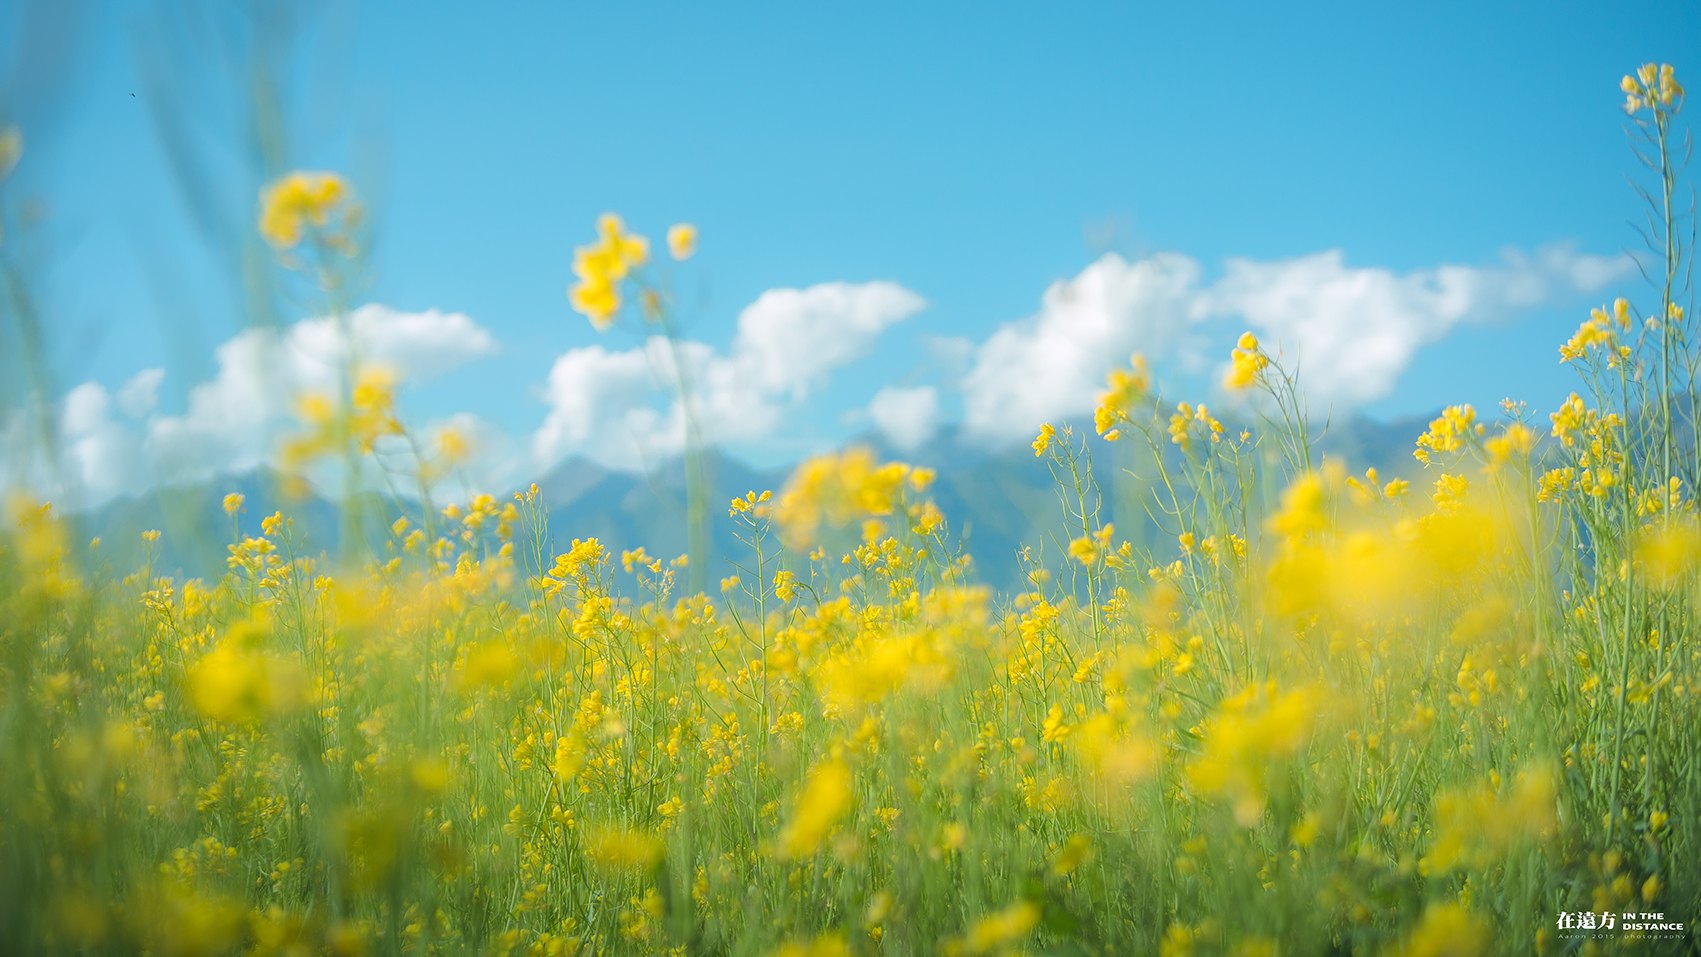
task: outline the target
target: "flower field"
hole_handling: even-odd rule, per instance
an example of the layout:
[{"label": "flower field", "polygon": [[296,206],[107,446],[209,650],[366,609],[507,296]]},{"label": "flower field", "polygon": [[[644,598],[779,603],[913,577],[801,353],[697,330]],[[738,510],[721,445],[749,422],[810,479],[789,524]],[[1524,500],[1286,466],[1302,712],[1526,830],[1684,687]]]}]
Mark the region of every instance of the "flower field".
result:
[{"label": "flower field", "polygon": [[[219,581],[176,579],[151,566],[114,570],[51,506],[14,498],[0,551],[0,933],[6,951],[73,954],[906,955],[1447,955],[1693,952],[1701,892],[1701,546],[1696,317],[1686,308],[1688,245],[1668,200],[1644,302],[1604,303],[1559,350],[1580,386],[1559,411],[1445,409],[1397,476],[1317,456],[1296,362],[1248,333],[1236,344],[1224,388],[1243,402],[1235,416],[1158,395],[1137,356],[1107,381],[1092,426],[1046,426],[1032,445],[1054,474],[1068,539],[1026,550],[1027,590],[1001,595],[980,584],[950,520],[928,497],[934,474],[855,449],[806,461],[785,486],[722,503],[744,530],[737,564],[701,570],[702,557],[617,553],[551,523],[535,490],[361,518],[392,524],[362,555],[329,556],[294,532],[289,515],[254,516],[231,495],[228,573]],[[288,455],[356,460],[402,430],[382,376],[350,375],[347,395],[304,405],[309,430]],[[282,183],[260,227],[311,271],[336,257],[342,187],[308,175]],[[574,302],[601,325],[612,321],[648,249],[613,221],[582,255]],[[1668,67],[1625,77],[1626,104],[1669,201],[1681,150],[1667,138],[1683,95]],[[1111,522],[1089,459],[1109,454],[1141,476],[1162,546],[1137,547]],[[680,231],[668,244],[683,259],[696,237]],[[652,290],[634,300],[662,324]]]}]

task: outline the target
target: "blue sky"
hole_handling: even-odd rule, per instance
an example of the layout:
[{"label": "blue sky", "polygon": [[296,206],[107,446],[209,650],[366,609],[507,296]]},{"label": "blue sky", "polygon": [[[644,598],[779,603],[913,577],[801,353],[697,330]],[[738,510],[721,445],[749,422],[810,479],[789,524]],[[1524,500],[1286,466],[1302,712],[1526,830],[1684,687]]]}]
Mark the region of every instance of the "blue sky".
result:
[{"label": "blue sky", "polygon": [[[572,348],[633,349],[638,339],[620,332],[599,336],[565,302],[572,251],[610,209],[655,239],[675,220],[699,225],[702,251],[682,274],[704,306],[687,316],[687,335],[727,354],[739,314],[766,290],[887,280],[926,300],[799,394],[787,393],[774,428],[728,445],[754,461],[783,462],[869,426],[864,409],[881,386],[935,387],[945,421],[964,415],[963,363],[1007,324],[1034,323],[1048,285],[1074,279],[1107,252],[1129,264],[1171,253],[1197,264],[1196,293],[1210,298],[1231,259],[1280,264],[1339,249],[1341,268],[1378,270],[1395,279],[1448,264],[1495,268],[1503,252],[1571,242],[1573,254],[1611,257],[1636,239],[1618,78],[1644,60],[1671,62],[1684,79],[1701,20],[1696,4],[856,4],[482,4],[319,3],[296,59],[294,166],[351,170],[379,214],[370,299],[400,310],[464,313],[495,340],[490,354],[407,392],[408,411],[423,421],[471,411],[522,449],[550,411],[550,367]],[[42,275],[62,386],[93,380],[112,393],[142,368],[164,368],[158,414],[180,411],[192,386],[214,375],[213,348],[240,330],[229,287],[187,225],[148,115],[138,65],[162,14],[155,5],[118,1],[89,8],[70,82],[19,171],[16,191],[51,202],[50,254]],[[1591,304],[1640,286],[1610,270],[1586,284],[1560,280],[1534,302],[1477,308],[1413,353],[1372,399],[1343,402],[1383,418],[1514,395],[1551,410],[1572,386],[1554,351]],[[1182,346],[1161,330],[1104,341],[1171,342],[1167,379],[1177,398],[1213,399],[1215,371],[1187,354],[1220,359],[1243,323],[1219,297]],[[228,73],[184,62],[211,139],[237,128],[216,112]]]}]

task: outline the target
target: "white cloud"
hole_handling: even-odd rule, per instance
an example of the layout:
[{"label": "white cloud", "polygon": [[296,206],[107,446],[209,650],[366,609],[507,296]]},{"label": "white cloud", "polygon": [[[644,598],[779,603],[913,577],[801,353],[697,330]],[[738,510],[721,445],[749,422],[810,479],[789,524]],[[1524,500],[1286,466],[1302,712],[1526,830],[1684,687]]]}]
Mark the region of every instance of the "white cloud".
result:
[{"label": "white cloud", "polygon": [[[380,304],[368,304],[353,311],[346,320],[357,362],[384,365],[408,381],[429,379],[496,352],[496,343],[491,334],[465,315],[432,310],[408,314]],[[294,378],[313,387],[327,387],[334,383],[348,357],[349,339],[332,318],[306,319],[290,327],[284,340],[281,358]]]},{"label": "white cloud", "polygon": [[801,399],[827,373],[867,354],[883,330],[923,309],[926,301],[893,282],[849,283],[833,281],[803,289],[776,289],[765,292],[740,313],[732,353],[741,370],[753,375],[758,388],[766,394]]},{"label": "white cloud", "polygon": [[912,451],[931,439],[937,430],[942,415],[938,390],[930,386],[907,388],[889,386],[881,389],[869,403],[868,413],[876,425],[892,444],[901,451]]},{"label": "white cloud", "polygon": [[[124,427],[111,416],[112,398],[102,384],[90,381],[70,390],[63,402],[60,423],[65,468],[86,496],[101,500],[122,492],[135,474],[141,441],[136,433]],[[131,391],[139,379],[146,386],[148,372],[143,372],[120,389],[121,396]]]},{"label": "white cloud", "polygon": [[302,393],[332,388],[352,345],[358,361],[386,365],[405,382],[426,379],[495,352],[495,339],[465,315],[436,312],[403,313],[381,305],[367,305],[349,314],[347,336],[328,318],[302,320],[279,334],[263,329],[246,329],[215,349],[215,378],[191,387],[184,413],[165,416],[154,411],[164,370],[143,370],[117,390],[116,403],[124,418],[114,415],[114,396],[96,381],[77,386],[64,397],[61,420],[64,451],[84,506],[152,486],[201,479],[225,472],[243,471],[275,460],[282,437],[302,428],[294,414],[294,403]]},{"label": "white cloud", "polygon": [[1188,356],[1197,340],[1196,325],[1210,319],[1241,321],[1302,364],[1301,382],[1314,407],[1362,405],[1388,395],[1421,347],[1439,340],[1460,323],[1489,321],[1596,290],[1627,275],[1634,267],[1628,258],[1581,254],[1559,244],[1528,255],[1512,249],[1489,266],[1447,265],[1400,274],[1385,269],[1348,267],[1340,250],[1280,261],[1229,260],[1219,281],[1205,286],[1201,266],[1189,257],[1165,253],[1131,263],[1114,254],[1105,255],[1072,280],[1055,282],[1044,294],[1038,315],[1004,325],[976,349],[972,367],[962,380],[966,432],[988,442],[1009,441],[1032,434],[1043,422],[1090,411],[1106,372],[1137,351],[1155,361]]},{"label": "white cloud", "polygon": [[676,402],[659,411],[656,405],[657,380],[663,380],[656,359],[666,352],[666,340],[653,339],[646,347],[614,352],[597,345],[571,350],[557,358],[550,371],[544,395],[550,411],[532,439],[533,459],[542,468],[575,450],[615,467],[640,468],[657,459],[677,454],[683,447],[683,416]]},{"label": "white cloud", "polygon": [[348,318],[348,335],[330,318],[307,319],[290,326],[281,339],[269,330],[247,329],[216,349],[217,372],[214,379],[191,388],[185,414],[159,417],[149,423],[147,446],[156,481],[167,483],[202,478],[224,471],[242,471],[273,460],[281,437],[300,428],[293,406],[302,393],[334,389],[352,347],[357,362],[386,365],[404,382],[428,379],[495,352],[492,335],[465,315],[436,312],[404,313],[376,303],[353,311]]},{"label": "white cloud", "polygon": [[[789,407],[821,388],[832,371],[868,354],[884,330],[923,309],[924,299],[891,282],[849,283],[833,282],[802,289],[770,289],[740,313],[734,338],[725,355],[697,342],[678,342],[697,423],[709,441],[744,443],[762,440],[779,427]],[[571,350],[556,359],[543,395],[550,410],[532,440],[533,465],[541,470],[570,454],[583,454],[610,468],[642,469],[684,450],[686,417],[679,400],[673,352],[667,340],[658,337],[630,350],[612,351],[599,345]]]},{"label": "white cloud", "polygon": [[1439,341],[1460,323],[1488,321],[1599,289],[1635,268],[1627,258],[1584,255],[1562,246],[1549,246],[1530,256],[1514,250],[1504,253],[1499,264],[1480,267],[1449,265],[1397,274],[1382,268],[1348,268],[1339,249],[1275,263],[1230,259],[1223,277],[1203,297],[1212,316],[1240,317],[1264,338],[1301,362],[1301,381],[1311,402],[1355,407],[1388,396],[1420,347]]},{"label": "white cloud", "polygon": [[[1220,278],[1208,283],[1198,261],[1168,252],[1132,262],[1110,254],[1044,291],[1037,314],[996,328],[983,342],[939,338],[928,345],[948,385],[962,391],[964,432],[986,443],[1026,439],[1043,423],[1090,411],[1106,372],[1136,352],[1208,374],[1221,355],[1199,349],[1205,322],[1221,333],[1248,328],[1303,363],[1302,382],[1315,408],[1356,406],[1388,395],[1420,349],[1465,322],[1484,322],[1600,289],[1634,270],[1628,258],[1582,255],[1563,245],[1528,254],[1512,251],[1484,266],[1447,265],[1407,272],[1349,267],[1338,250],[1280,261],[1229,260]],[[431,424],[422,433],[451,427],[472,439],[477,452],[462,470],[468,482],[489,489],[577,452],[614,468],[647,468],[683,450],[687,416],[676,396],[675,349],[690,383],[695,417],[709,441],[743,445],[770,440],[834,372],[871,353],[886,330],[926,307],[920,296],[892,282],[770,290],[743,310],[728,348],[656,339],[623,351],[595,345],[559,355],[545,384],[546,418],[530,439],[530,456],[516,455],[498,429],[469,415]],[[215,376],[191,388],[183,411],[165,415],[156,407],[164,371],[146,369],[113,391],[90,381],[68,392],[60,409],[66,472],[88,505],[156,484],[194,480],[275,461],[281,438],[300,429],[293,403],[302,392],[330,388],[350,355],[392,368],[405,382],[427,379],[497,351],[492,335],[463,314],[407,313],[371,304],[347,318],[353,342],[330,319],[308,319],[278,332],[248,329],[217,347]],[[944,413],[940,388],[887,386],[872,397],[865,414],[897,448],[914,449],[936,433]],[[0,426],[19,443],[28,430],[20,412]]]},{"label": "white cloud", "polygon": [[1024,321],[1005,324],[977,348],[972,366],[961,382],[965,406],[964,427],[969,434],[994,443],[1028,436],[1044,422],[1089,409],[1108,369],[1127,362],[1134,351],[1157,357],[1178,350],[1190,324],[1200,318],[1198,285],[1202,271],[1198,263],[1188,257],[1167,253],[1130,263],[1112,252],[1091,264],[1072,280],[1056,281],[1043,293],[1040,313]]},{"label": "white cloud", "polygon": [[119,406],[125,415],[131,419],[140,420],[155,409],[158,399],[158,390],[166,371],[162,368],[150,368],[139,372],[122,386],[116,395]]},{"label": "white cloud", "polygon": [[[465,314],[431,310],[411,313],[401,312],[379,304],[372,304],[353,311],[350,320],[360,358],[391,365],[407,380],[427,380],[451,371],[475,360],[495,354],[497,347],[494,337]],[[330,320],[314,320],[329,325]]]},{"label": "white cloud", "polygon": [[111,398],[105,387],[95,382],[88,382],[72,389],[64,399],[61,427],[67,436],[81,436],[97,430],[109,417]]}]

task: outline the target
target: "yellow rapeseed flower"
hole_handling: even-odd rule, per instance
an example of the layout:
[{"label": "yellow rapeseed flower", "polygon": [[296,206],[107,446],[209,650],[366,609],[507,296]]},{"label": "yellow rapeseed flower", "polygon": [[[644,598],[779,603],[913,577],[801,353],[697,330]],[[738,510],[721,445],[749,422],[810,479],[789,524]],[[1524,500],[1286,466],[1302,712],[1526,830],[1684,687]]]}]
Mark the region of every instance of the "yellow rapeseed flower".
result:
[{"label": "yellow rapeseed flower", "polygon": [[584,540],[574,539],[568,551],[557,556],[555,563],[550,576],[559,580],[582,579],[604,562],[607,556],[605,550],[597,539],[592,538]]},{"label": "yellow rapeseed flower", "polygon": [[[1129,421],[1129,410],[1150,388],[1150,372],[1143,357],[1136,354],[1131,356],[1129,369],[1112,369],[1107,376],[1107,389],[1100,394],[1094,418],[1096,432],[1114,441],[1117,436],[1111,431],[1116,424]],[[1042,451],[1036,443],[1036,455]]]},{"label": "yellow rapeseed flower", "polygon": [[842,761],[830,760],[816,767],[795,803],[792,816],[778,837],[777,856],[789,859],[805,858],[813,854],[834,826],[850,808],[852,801],[852,778],[849,770]]},{"label": "yellow rapeseed flower", "polygon": [[262,190],[259,229],[265,239],[278,249],[289,249],[301,242],[306,226],[326,227],[332,214],[342,208],[347,212],[351,210],[343,205],[349,200],[349,190],[345,181],[337,173],[296,171],[285,175]]},{"label": "yellow rapeseed flower", "polygon": [[1076,834],[1070,840],[1052,859],[1051,872],[1057,875],[1067,875],[1074,872],[1079,866],[1091,858],[1093,848],[1091,838],[1085,834]]},{"label": "yellow rapeseed flower", "polygon": [[1475,412],[1471,405],[1460,405],[1446,408],[1441,416],[1431,422],[1428,431],[1417,440],[1414,456],[1427,464],[1431,462],[1433,453],[1455,451],[1461,448],[1464,442],[1475,435],[1481,426],[1475,426]]},{"label": "yellow rapeseed flower", "polygon": [[618,285],[632,269],[642,266],[648,260],[649,250],[648,240],[639,235],[627,232],[619,216],[611,213],[598,218],[598,240],[593,244],[576,248],[573,269],[580,282],[569,290],[570,301],[576,310],[586,315],[599,331],[607,330],[619,310],[621,302]]},{"label": "yellow rapeseed flower", "polygon": [[1309,474],[1294,483],[1283,493],[1280,510],[1268,521],[1269,529],[1293,542],[1308,533],[1322,530],[1327,522],[1324,512],[1325,498],[1322,480],[1315,474]]},{"label": "yellow rapeseed flower", "polygon": [[1257,338],[1249,331],[1242,334],[1237,343],[1237,347],[1232,351],[1230,367],[1224,378],[1224,387],[1232,391],[1244,389],[1256,382],[1257,375],[1268,365],[1268,358],[1260,352]]},{"label": "yellow rapeseed flower", "polygon": [[1040,907],[1031,901],[1021,901],[1003,910],[978,919],[962,937],[945,942],[943,952],[949,957],[959,957],[985,954],[1004,951],[1025,938],[1038,925],[1041,914]]},{"label": "yellow rapeseed flower", "polygon": [[1058,742],[1068,737],[1073,728],[1065,722],[1062,706],[1053,704],[1043,722],[1041,740],[1046,743]]},{"label": "yellow rapeseed flower", "polygon": [[461,678],[463,686],[470,689],[501,684],[513,675],[518,665],[518,660],[507,643],[501,640],[494,640],[468,648]]},{"label": "yellow rapeseed flower", "polygon": [[410,767],[410,776],[415,785],[428,794],[436,794],[444,791],[452,780],[453,775],[448,765],[437,758],[415,758]]},{"label": "yellow rapeseed flower", "polygon": [[228,639],[189,668],[188,675],[191,702],[205,715],[218,721],[240,723],[291,710],[303,699],[303,674],[298,663],[243,648],[241,644]]},{"label": "yellow rapeseed flower", "polygon": [[1652,108],[1658,113],[1672,107],[1683,98],[1685,90],[1675,79],[1675,73],[1671,65],[1647,63],[1641,66],[1634,75],[1627,75],[1622,78],[1620,88],[1626,94],[1625,111],[1632,114],[1644,108]]},{"label": "yellow rapeseed flower", "polygon": [[606,331],[612,324],[614,315],[619,311],[621,301],[618,292],[613,283],[606,275],[592,272],[582,276],[580,283],[569,290],[569,300],[574,309],[587,316],[598,331]]},{"label": "yellow rapeseed flower", "polygon": [[648,834],[617,828],[607,828],[589,834],[583,848],[586,856],[598,869],[610,874],[630,874],[647,872],[661,860],[664,849],[660,841]]},{"label": "yellow rapeseed flower", "polygon": [[1034,450],[1036,457],[1041,457],[1046,453],[1055,437],[1055,429],[1050,423],[1042,424],[1040,431],[1031,445]]},{"label": "yellow rapeseed flower", "polygon": [[788,542],[800,546],[812,543],[823,524],[841,528],[856,518],[891,515],[900,503],[911,469],[907,464],[895,462],[880,464],[869,449],[858,447],[811,458],[797,467],[781,495],[774,514]]},{"label": "yellow rapeseed flower", "polygon": [[1500,795],[1491,780],[1473,788],[1443,792],[1435,801],[1437,837],[1425,860],[1432,874],[1457,866],[1478,870],[1499,860],[1509,849],[1521,841],[1546,839],[1557,825],[1557,774],[1552,766],[1539,763],[1520,771],[1509,793]]},{"label": "yellow rapeseed flower", "polygon": [[1693,572],[1701,555],[1701,531],[1693,520],[1681,519],[1662,524],[1643,535],[1635,550],[1636,560],[1660,587],[1669,587]]},{"label": "yellow rapeseed flower", "polygon": [[576,727],[573,731],[558,738],[556,749],[550,768],[563,784],[573,784],[584,765],[586,754],[586,740]]},{"label": "yellow rapeseed flower", "polygon": [[1457,903],[1449,904],[1432,904],[1425,912],[1418,925],[1408,937],[1387,953],[1391,957],[1478,957],[1488,950],[1491,939],[1488,926]]},{"label": "yellow rapeseed flower", "polygon": [[826,934],[811,939],[790,941],[782,945],[773,953],[772,957],[849,957],[851,952],[843,936],[839,934]]},{"label": "yellow rapeseed flower", "polygon": [[1493,464],[1500,464],[1516,457],[1527,456],[1534,447],[1537,440],[1535,432],[1521,423],[1512,423],[1507,425],[1501,434],[1484,442],[1484,446]]},{"label": "yellow rapeseed flower", "polygon": [[698,236],[697,228],[693,225],[688,223],[681,223],[673,225],[667,232],[666,238],[670,254],[675,261],[684,261],[690,258],[695,252]]},{"label": "yellow rapeseed flower", "polygon": [[598,225],[600,236],[600,246],[618,256],[625,268],[636,268],[642,266],[649,258],[649,243],[645,237],[626,231],[622,219],[616,214],[608,213],[599,218]]},{"label": "yellow rapeseed flower", "polygon": [[1253,685],[1222,703],[1219,714],[1207,724],[1203,754],[1186,768],[1187,779],[1200,791],[1230,799],[1235,820],[1243,827],[1253,827],[1263,815],[1265,807],[1264,776],[1270,761],[1295,755],[1309,740],[1317,709],[1315,694],[1306,688],[1279,694],[1273,681],[1265,686]]}]

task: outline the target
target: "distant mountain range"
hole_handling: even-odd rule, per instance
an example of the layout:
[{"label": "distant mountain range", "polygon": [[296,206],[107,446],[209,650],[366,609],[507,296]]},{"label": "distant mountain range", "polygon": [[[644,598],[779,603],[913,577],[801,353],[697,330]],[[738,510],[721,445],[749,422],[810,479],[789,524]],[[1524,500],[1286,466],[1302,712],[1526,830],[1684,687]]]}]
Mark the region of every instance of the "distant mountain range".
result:
[{"label": "distant mountain range", "polygon": [[[286,498],[279,475],[265,469],[120,499],[76,518],[81,534],[102,536],[101,560],[120,573],[136,568],[142,554],[140,532],[159,528],[163,537],[154,547],[156,573],[211,578],[222,574],[233,522],[222,510],[223,495],[235,491],[246,496],[241,533],[258,535],[260,518],[280,509],[295,520],[294,535],[310,553],[335,548],[342,533],[339,507],[322,497]],[[931,494],[974,561],[981,579],[1003,590],[1020,586],[1019,554],[1024,545],[1046,550],[1051,562],[1077,533],[1064,528],[1064,512],[1049,467],[1026,446],[994,452],[962,441],[948,430],[922,449],[900,454],[872,434],[850,443],[867,445],[884,460],[899,459],[938,471]],[[574,538],[595,537],[615,553],[642,545],[653,556],[668,558],[686,552],[684,464],[677,459],[644,476],[610,470],[575,456],[560,463],[536,481],[557,552]],[[1116,522],[1119,537],[1162,550],[1161,534],[1147,515],[1149,483],[1151,468],[1139,466],[1139,442],[1106,443],[1093,439],[1093,474],[1103,496],[1103,520]],[[1379,423],[1358,416],[1334,424],[1315,440],[1315,452],[1341,459],[1358,472],[1373,464],[1390,477],[1416,470],[1410,452],[1431,415]],[[712,583],[732,571],[727,559],[743,560],[747,551],[725,506],[734,495],[783,488],[792,467],[762,470],[712,450],[706,458],[712,491],[709,500],[714,549],[704,580]],[[418,505],[373,496],[362,505],[374,526],[418,509]],[[1280,489],[1265,489],[1261,493],[1272,498]]]}]

